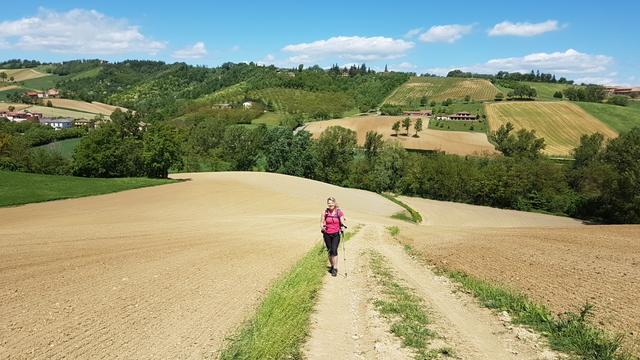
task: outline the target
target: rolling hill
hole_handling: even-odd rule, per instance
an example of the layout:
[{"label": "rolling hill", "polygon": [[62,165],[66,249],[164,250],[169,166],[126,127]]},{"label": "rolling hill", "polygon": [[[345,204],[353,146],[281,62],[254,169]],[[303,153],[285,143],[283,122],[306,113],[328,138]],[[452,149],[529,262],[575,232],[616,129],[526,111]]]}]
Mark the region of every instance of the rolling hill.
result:
[{"label": "rolling hill", "polygon": [[486,108],[490,129],[494,131],[507,122],[511,122],[517,130],[522,128],[535,130],[537,136],[545,138],[546,147],[543,152],[548,155],[563,156],[569,156],[573,148],[577,146],[582,135],[600,132],[607,138],[617,137],[618,133],[574,103],[565,101],[561,102],[508,102],[487,104]]},{"label": "rolling hill", "polygon": [[497,88],[487,80],[481,79],[449,78],[433,77],[412,77],[410,80],[403,84],[390,95],[386,98],[385,103],[393,105],[408,105],[412,106],[419,105],[420,100],[423,96],[427,97],[429,101],[433,100],[440,101],[448,99],[462,99],[467,95],[476,100],[490,100],[494,98],[495,94],[499,92]]}]

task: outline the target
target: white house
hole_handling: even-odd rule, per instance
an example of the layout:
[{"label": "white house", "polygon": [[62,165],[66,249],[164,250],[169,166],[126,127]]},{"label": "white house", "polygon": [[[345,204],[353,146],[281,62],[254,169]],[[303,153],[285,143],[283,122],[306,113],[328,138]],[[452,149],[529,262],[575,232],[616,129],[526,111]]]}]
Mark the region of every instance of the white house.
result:
[{"label": "white house", "polygon": [[72,128],[73,126],[73,119],[69,118],[59,118],[55,119],[49,118],[44,118],[40,119],[40,124],[50,126],[57,130],[57,129]]}]

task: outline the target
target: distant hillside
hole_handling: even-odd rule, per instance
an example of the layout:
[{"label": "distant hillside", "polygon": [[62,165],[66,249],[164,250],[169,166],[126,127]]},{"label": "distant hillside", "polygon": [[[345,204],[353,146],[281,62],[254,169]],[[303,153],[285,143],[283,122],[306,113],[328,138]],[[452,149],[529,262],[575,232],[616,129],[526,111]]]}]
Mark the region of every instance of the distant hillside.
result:
[{"label": "distant hillside", "polygon": [[426,96],[429,101],[435,100],[440,101],[448,99],[464,99],[467,95],[474,100],[492,100],[499,91],[490,81],[483,79],[478,79],[430,77],[412,77],[389,96],[384,103],[395,105],[415,106],[419,105],[422,97]]},{"label": "distant hillside", "polygon": [[[349,107],[364,111],[378,106],[387,95],[408,79],[409,75],[402,73],[377,73],[363,67],[347,72],[340,70],[325,70],[317,66],[307,69],[281,69],[276,67],[242,63],[238,64],[227,63],[215,68],[195,67],[182,63],[168,64],[152,61],[127,61],[119,63],[99,63],[99,69],[87,77],[71,78],[59,83],[65,97],[113,104],[148,113],[153,111],[159,119],[179,116],[191,111],[192,106],[213,105],[223,102],[239,103],[252,97],[256,100],[278,102],[275,106],[287,111],[296,111],[311,117],[315,113],[335,113],[335,99],[340,104],[349,102]],[[302,104],[314,102],[321,108],[308,109],[287,105],[292,101],[286,101],[287,95],[303,96]],[[69,75],[80,73],[72,66],[67,66]],[[329,98],[327,103],[327,93],[333,93],[337,98]],[[287,89],[278,92],[272,89]],[[82,68],[85,73],[89,70]]]}]

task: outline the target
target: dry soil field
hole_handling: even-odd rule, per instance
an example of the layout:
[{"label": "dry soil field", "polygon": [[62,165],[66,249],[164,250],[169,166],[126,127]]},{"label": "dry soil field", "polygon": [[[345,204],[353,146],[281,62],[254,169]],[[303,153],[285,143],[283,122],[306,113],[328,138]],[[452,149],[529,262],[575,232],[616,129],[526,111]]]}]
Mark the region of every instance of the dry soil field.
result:
[{"label": "dry soil field", "polygon": [[524,292],[540,303],[547,305],[553,312],[576,311],[587,302],[594,305],[596,323],[604,325],[609,330],[626,334],[628,347],[640,354],[640,308],[637,301],[640,285],[640,225],[616,226],[584,225],[572,219],[421,199],[402,197],[403,201],[420,211],[425,221],[421,226],[402,228],[403,240],[411,244],[435,263],[451,269],[461,270],[479,277],[509,286]]},{"label": "dry soil field", "polygon": [[[95,102],[90,103],[78,100],[64,99],[47,99],[51,101],[53,106],[72,110],[82,112],[98,114],[102,114],[108,116],[117,108],[116,106]],[[121,108],[122,111],[126,111],[126,108]]]},{"label": "dry soil field", "polygon": [[37,71],[33,69],[0,69],[0,72],[5,72],[9,77],[13,76],[15,81],[21,81],[28,80],[50,75],[48,74]]},{"label": "dry soil field", "polygon": [[[385,140],[396,139],[406,148],[424,150],[440,150],[449,153],[463,155],[495,153],[493,145],[488,142],[486,134],[460,131],[443,131],[427,129],[428,119],[423,117],[423,131],[419,133],[419,138],[411,137],[414,133],[411,127],[409,136],[391,136],[396,134],[391,130],[393,123],[404,118],[400,116],[360,116],[355,117],[322,121],[307,123],[305,129],[313,134],[314,138],[318,138],[325,129],[331,126],[341,126],[356,131],[359,144],[363,146],[367,131],[376,131],[384,136]],[[400,134],[404,134],[404,130],[401,129]]]},{"label": "dry soil field", "polygon": [[249,315],[271,282],[320,240],[319,217],[327,196],[332,195],[338,199],[352,221],[377,221],[401,210],[398,206],[372,193],[344,189],[325,184],[287,176],[261,173],[216,173],[212,174],[185,174],[178,176],[192,181],[101,196],[0,209],[0,358],[50,359],[67,358],[211,358],[226,337]]},{"label": "dry soil field", "polygon": [[449,78],[431,77],[413,77],[397,89],[385,100],[385,103],[398,105],[402,105],[419,103],[422,96],[426,96],[430,102],[432,100],[440,101],[448,99],[462,99],[467,95],[476,100],[492,100],[499,91],[489,80],[479,79]]},{"label": "dry soil field", "polygon": [[582,135],[600,132],[607,138],[618,137],[617,133],[602,122],[589,114],[578,106],[567,101],[541,102],[512,102],[494,103],[486,105],[486,111],[491,130],[495,131],[503,124],[511,122],[516,129],[524,128],[536,130],[537,135],[544,138],[547,145],[544,151],[547,155],[570,156],[573,149],[579,144],[579,140]]}]

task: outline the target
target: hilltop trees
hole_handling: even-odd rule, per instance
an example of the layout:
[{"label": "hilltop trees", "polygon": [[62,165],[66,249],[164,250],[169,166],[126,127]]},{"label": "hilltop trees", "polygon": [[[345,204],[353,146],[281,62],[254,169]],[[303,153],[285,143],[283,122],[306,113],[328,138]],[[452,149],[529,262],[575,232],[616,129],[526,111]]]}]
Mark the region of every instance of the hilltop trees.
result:
[{"label": "hilltop trees", "polygon": [[575,87],[577,86],[568,87],[563,90],[564,97],[572,101],[600,102],[605,99],[606,93],[604,87],[599,85],[589,85],[582,87]]},{"label": "hilltop trees", "polygon": [[517,84],[513,86],[513,90],[508,93],[507,96],[508,98],[529,99],[535,98],[537,95],[537,90],[528,85],[524,84]]}]

